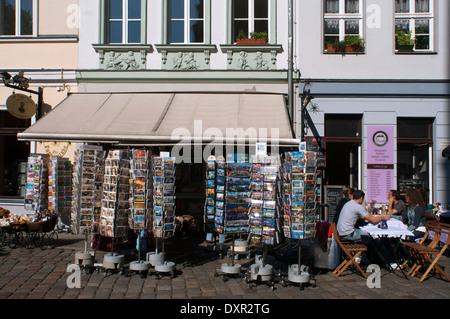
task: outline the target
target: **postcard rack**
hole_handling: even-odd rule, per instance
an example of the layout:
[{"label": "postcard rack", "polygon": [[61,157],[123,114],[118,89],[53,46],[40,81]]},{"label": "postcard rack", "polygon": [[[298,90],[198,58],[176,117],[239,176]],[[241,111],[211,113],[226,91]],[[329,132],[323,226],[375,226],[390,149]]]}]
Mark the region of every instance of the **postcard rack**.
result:
[{"label": "postcard rack", "polygon": [[[223,233],[223,208],[216,208],[216,201],[223,202],[225,194],[225,163],[221,156],[217,158],[211,155],[206,164],[206,196],[204,210],[204,229],[207,234],[207,241],[211,242],[206,247],[207,250],[215,252],[219,252],[219,256],[222,257],[223,249],[223,245],[220,241],[217,245],[217,234],[215,224],[216,216],[218,219],[218,224],[221,232]],[[217,215],[215,214],[217,209]]]},{"label": "postcard rack", "polygon": [[48,170],[48,209],[55,212],[59,217],[59,222],[57,226],[61,229],[65,226],[70,227],[70,220],[72,201],[72,164],[68,158],[55,157],[51,157],[49,161]]},{"label": "postcard rack", "polygon": [[144,150],[134,149],[131,151],[130,174],[130,205],[129,226],[138,236],[136,246],[138,254],[138,259],[129,263],[129,270],[140,274],[141,277],[145,277],[148,273],[150,265],[146,260],[141,260],[141,251],[146,251],[146,231],[151,228],[152,202],[152,192],[150,174],[150,169],[151,162],[149,159],[150,151]]},{"label": "postcard rack", "polygon": [[103,264],[104,276],[109,271],[118,271],[122,274],[124,263],[124,255],[115,253],[114,248],[115,239],[127,237],[129,228],[128,224],[129,210],[130,207],[129,200],[130,152],[126,150],[109,150],[105,162],[105,172],[103,178],[103,192],[100,225],[100,234],[104,236],[112,238],[111,253],[104,255]]},{"label": "postcard rack", "polygon": [[266,157],[256,156],[252,160],[251,183],[251,203],[249,217],[249,241],[257,246],[262,248],[262,256],[257,255],[256,262],[250,266],[249,272],[251,277],[246,279],[250,288],[252,283],[264,283],[268,285],[270,290],[274,290],[273,270],[273,266],[266,263],[267,247],[272,246],[280,242],[279,210],[278,187],[280,161],[279,157],[264,156]]},{"label": "postcard rack", "polygon": [[74,153],[74,158],[72,178],[72,196],[71,219],[71,229],[74,234],[85,234],[85,244],[84,251],[79,251],[75,253],[75,263],[87,270],[91,270],[94,264],[94,260],[95,252],[88,250],[88,237],[94,233],[99,233],[99,227],[102,192],[103,169],[104,157],[105,153],[102,147],[82,144],[78,145]]},{"label": "postcard rack", "polygon": [[[238,259],[240,254],[245,254],[250,259],[250,252],[248,248],[248,241],[241,236],[248,233],[248,216],[250,196],[250,177],[252,165],[248,163],[232,162],[234,163],[223,163],[225,178],[219,180],[219,175],[217,182],[217,187],[223,186],[224,194],[223,200],[216,200],[216,214],[215,223],[217,232],[227,235],[232,235],[231,251],[228,252],[228,256],[231,257],[231,263],[222,263],[220,271],[217,269],[215,275],[223,274],[223,279],[227,280],[229,276],[238,276],[243,277],[241,270],[241,265],[234,263],[234,259]],[[236,239],[236,235],[240,235],[241,238]]]},{"label": "postcard rack", "polygon": [[[158,278],[160,274],[169,273],[173,278],[175,262],[165,260],[164,241],[174,236],[175,226],[175,169],[175,157],[166,157],[161,156],[152,158],[152,172],[153,194],[153,218],[152,216],[153,232],[156,243],[156,251],[147,255],[154,267]],[[158,243],[160,239],[162,242],[162,252],[158,253]]]},{"label": "postcard rack", "polygon": [[[288,282],[300,284],[300,289],[303,289],[305,283],[310,282],[309,268],[301,263],[301,241],[314,238],[316,226],[319,216],[316,203],[320,202],[320,171],[317,170],[316,163],[316,153],[302,149],[297,152],[289,152],[285,153],[285,161],[283,165],[283,199],[284,221],[284,233],[285,237],[298,242],[298,263],[289,266],[287,280]],[[284,280],[282,284],[286,284]]]},{"label": "postcard rack", "polygon": [[49,157],[45,154],[32,154],[28,157],[27,166],[27,174],[26,191],[24,205],[25,210],[32,210],[36,213],[42,212],[48,208],[48,163]]}]

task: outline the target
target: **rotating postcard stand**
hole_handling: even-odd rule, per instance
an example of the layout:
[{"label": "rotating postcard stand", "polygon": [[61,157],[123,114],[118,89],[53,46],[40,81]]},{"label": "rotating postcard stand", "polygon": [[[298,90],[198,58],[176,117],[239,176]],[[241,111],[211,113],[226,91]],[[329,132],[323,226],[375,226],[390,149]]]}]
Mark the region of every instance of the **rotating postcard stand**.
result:
[{"label": "rotating postcard stand", "polygon": [[[242,239],[242,235],[248,233],[248,217],[250,194],[250,181],[251,163],[226,163],[226,176],[222,179],[217,179],[217,186],[223,186],[225,194],[223,201],[216,201],[215,222],[216,232],[221,234],[232,235],[232,241],[231,250],[228,255],[232,263],[223,263],[220,270],[216,270],[215,276],[222,275],[225,282],[230,277],[238,277],[245,278],[241,270],[241,264],[235,263],[235,259],[238,259],[238,255],[244,253],[248,255],[248,244],[247,240]],[[240,235],[240,239],[236,239],[236,235]]]},{"label": "rotating postcard stand", "polygon": [[128,233],[129,197],[129,181],[130,159],[130,152],[123,150],[110,150],[105,161],[105,172],[103,182],[103,193],[101,213],[100,232],[103,236],[111,237],[111,252],[104,255],[102,267],[104,277],[109,272],[117,272],[122,275],[124,269],[124,255],[116,252],[114,248],[116,239],[127,237]]},{"label": "rotating postcard stand", "polygon": [[149,175],[149,151],[143,150],[132,150],[131,154],[132,154],[130,165],[130,197],[131,211],[129,224],[134,231],[138,234],[136,245],[138,259],[129,263],[129,272],[139,274],[141,278],[145,278],[148,274],[151,266],[149,262],[141,259],[141,252],[146,252],[147,248],[146,241],[146,231],[148,227],[148,214],[151,214],[151,209],[148,208],[151,204],[151,190],[148,186],[147,183]]},{"label": "rotating postcard stand", "polygon": [[72,193],[72,231],[76,234],[85,234],[84,251],[79,251],[75,253],[75,264],[79,265],[85,272],[92,272],[95,267],[95,251],[90,251],[88,242],[92,242],[91,238],[93,233],[99,233],[99,228],[103,182],[104,158],[105,153],[101,146],[79,145],[76,150],[74,155],[74,163]]},{"label": "rotating postcard stand", "polygon": [[[283,199],[285,236],[297,242],[298,248],[298,263],[289,265],[287,274],[282,281],[283,286],[290,284],[298,284],[301,290],[314,279],[311,275],[309,267],[302,264],[301,257],[301,242],[315,237],[315,224],[318,218],[316,207],[317,196],[320,185],[316,185],[316,170],[315,153],[302,150],[298,152],[287,152],[283,167],[284,185],[283,183],[284,192]],[[314,280],[313,286],[316,285]]]},{"label": "rotating postcard stand", "polygon": [[[224,245],[221,240],[217,241],[218,234],[215,230],[215,214],[216,206],[215,208],[216,201],[223,201],[225,194],[223,181],[225,178],[226,165],[224,156],[218,156],[218,159],[214,156],[210,156],[206,164],[206,197],[204,209],[204,231],[207,233],[206,238],[207,244],[205,249],[209,252],[218,253],[220,258],[223,258]],[[221,181],[221,186],[218,185],[218,181]]]},{"label": "rotating postcard stand", "polygon": [[[164,243],[165,239],[173,237],[174,233],[175,209],[175,157],[163,156],[163,154],[159,157],[153,157],[152,161],[153,183],[153,229],[156,245],[155,252],[150,252],[147,256],[148,260],[154,267],[156,274],[158,280],[163,275],[168,273],[172,279],[175,275],[175,262],[165,260],[165,247]],[[158,252],[159,240],[162,240],[161,246],[163,251]]]},{"label": "rotating postcard stand", "polygon": [[268,246],[272,246],[279,242],[278,211],[277,198],[278,194],[277,190],[278,174],[280,163],[279,157],[259,156],[255,156],[253,160],[251,178],[251,204],[249,216],[249,241],[262,249],[262,255],[256,255],[255,259],[255,263],[250,266],[247,281],[249,289],[252,285],[265,284],[269,286],[269,290],[273,290],[275,282],[274,277],[274,266],[267,263],[267,252]]}]

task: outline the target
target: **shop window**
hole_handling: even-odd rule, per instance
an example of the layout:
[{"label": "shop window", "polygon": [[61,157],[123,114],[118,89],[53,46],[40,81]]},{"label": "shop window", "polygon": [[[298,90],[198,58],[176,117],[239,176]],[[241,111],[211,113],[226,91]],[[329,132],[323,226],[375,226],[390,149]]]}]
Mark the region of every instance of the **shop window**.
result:
[{"label": "shop window", "polygon": [[344,114],[340,115],[329,114],[325,116],[326,157],[326,162],[325,181],[330,185],[348,185],[355,188],[360,188],[360,183],[359,178],[360,174],[361,132],[361,115]]},{"label": "shop window", "polygon": [[169,24],[168,28],[169,34],[169,43],[175,44],[176,43],[205,43],[205,5],[204,0],[170,0],[168,8],[169,20]]},{"label": "shop window", "polygon": [[[363,27],[362,0],[323,0],[324,22],[324,52],[334,52],[339,45],[339,43],[344,43],[345,40],[349,41],[351,37],[363,39]],[[358,50],[362,52],[362,41],[360,47]],[[344,48],[339,49],[343,50]]]},{"label": "shop window", "polygon": [[34,19],[35,8],[37,4],[37,0],[2,0],[0,3],[0,36],[29,36],[34,35],[35,28]]},{"label": "shop window", "polygon": [[412,51],[432,51],[434,46],[433,39],[434,20],[433,7],[433,0],[395,0],[395,30],[396,36],[395,47],[398,52],[404,52],[404,49],[399,42],[398,38],[405,35],[405,34],[412,39],[411,48]]},{"label": "shop window", "polygon": [[[398,188],[402,194],[408,188],[423,188],[427,190],[431,190],[431,174],[432,160],[431,152],[433,143],[432,138],[432,127],[433,119],[397,118],[397,166]],[[431,201],[432,192],[429,192],[429,201]]]},{"label": "shop window", "polygon": [[105,15],[106,27],[105,42],[109,44],[122,44],[145,43],[145,34],[144,30],[145,11],[142,3],[146,1],[136,0],[106,0],[105,7]]}]

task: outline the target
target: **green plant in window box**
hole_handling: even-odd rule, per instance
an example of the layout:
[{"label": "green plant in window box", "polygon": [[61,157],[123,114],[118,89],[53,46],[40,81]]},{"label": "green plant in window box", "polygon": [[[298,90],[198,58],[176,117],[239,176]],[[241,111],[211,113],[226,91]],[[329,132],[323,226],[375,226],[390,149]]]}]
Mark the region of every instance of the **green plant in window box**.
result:
[{"label": "green plant in window box", "polygon": [[415,41],[411,34],[411,31],[407,32],[401,31],[402,30],[397,30],[395,36],[396,49],[400,52],[413,52]]},{"label": "green plant in window box", "polygon": [[247,34],[242,30],[239,31],[239,32],[236,40],[237,44],[266,44],[268,40],[268,36],[267,32],[254,32],[250,34],[250,38],[248,38]]},{"label": "green plant in window box", "polygon": [[345,39],[345,52],[363,52],[364,50],[364,39],[358,36],[346,36]]}]

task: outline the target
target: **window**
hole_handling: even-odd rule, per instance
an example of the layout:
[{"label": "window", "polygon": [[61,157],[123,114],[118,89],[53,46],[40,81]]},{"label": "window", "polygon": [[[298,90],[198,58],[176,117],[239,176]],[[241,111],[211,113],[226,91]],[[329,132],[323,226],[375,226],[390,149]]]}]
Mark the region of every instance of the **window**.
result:
[{"label": "window", "polygon": [[34,8],[36,0],[0,0],[0,35],[5,36],[30,36],[34,34]]},{"label": "window", "polygon": [[[433,30],[434,26],[433,7],[433,0],[395,0],[395,26],[396,34],[399,32],[403,32],[411,37],[414,41],[414,51],[426,51],[433,50]],[[396,39],[396,49],[398,49],[399,43]]]},{"label": "window", "polygon": [[325,177],[329,185],[349,185],[354,188],[360,188],[360,173],[361,151],[361,128],[362,116],[358,114],[325,114],[326,159],[327,166]]},{"label": "window", "polygon": [[142,43],[142,16],[144,13],[141,4],[141,0],[109,0],[106,4],[106,9],[107,33],[106,42],[110,44],[123,44]]},{"label": "window", "polygon": [[247,37],[253,33],[262,32],[269,34],[269,0],[233,0],[232,5],[232,30],[233,42],[235,42],[239,34],[243,34]]},{"label": "window", "polygon": [[205,17],[204,0],[170,0],[168,9],[169,11],[169,43],[204,43],[205,39],[204,31],[205,27]]},{"label": "window", "polygon": [[351,36],[363,38],[362,17],[362,0],[324,0],[324,48],[326,49],[329,44],[331,45],[341,41],[344,41],[346,37]]},{"label": "window", "polygon": [[402,194],[405,188],[424,188],[430,191],[429,196],[432,196],[431,182],[432,162],[432,150],[433,142],[432,129],[433,119],[421,118],[397,118],[397,163],[398,187]]}]

